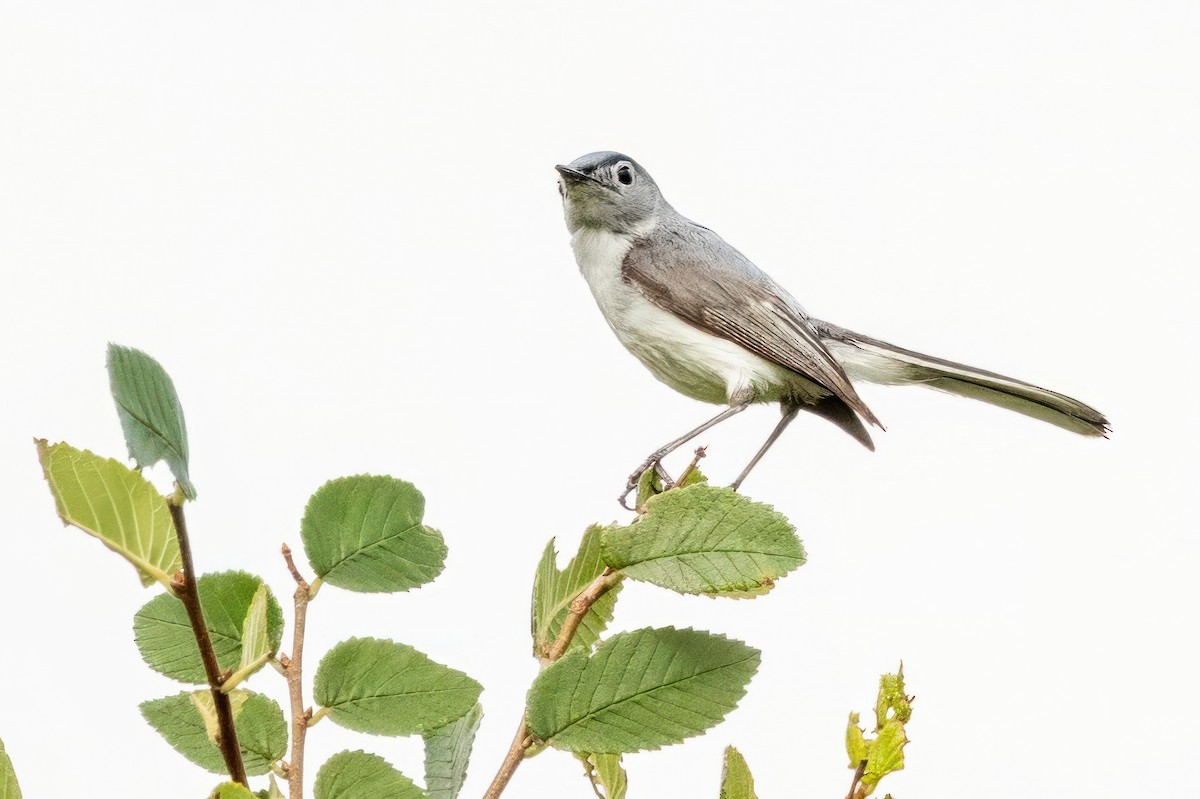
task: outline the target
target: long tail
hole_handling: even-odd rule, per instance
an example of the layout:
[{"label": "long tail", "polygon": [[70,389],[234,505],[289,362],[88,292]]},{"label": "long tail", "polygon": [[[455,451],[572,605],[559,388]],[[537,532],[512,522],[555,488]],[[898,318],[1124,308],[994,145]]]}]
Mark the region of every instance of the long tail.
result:
[{"label": "long tail", "polygon": [[915,352],[817,320],[811,320],[823,342],[852,379],[891,385],[921,385],[985,402],[1029,416],[1085,436],[1105,436],[1111,429],[1107,419],[1097,410],[1068,396],[997,374]]}]

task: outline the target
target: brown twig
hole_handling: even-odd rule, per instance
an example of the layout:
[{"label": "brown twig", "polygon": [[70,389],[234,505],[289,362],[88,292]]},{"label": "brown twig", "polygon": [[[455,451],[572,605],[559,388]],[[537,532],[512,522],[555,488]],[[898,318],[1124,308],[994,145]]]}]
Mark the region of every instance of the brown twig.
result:
[{"label": "brown twig", "polygon": [[692,460],[679,476],[672,487],[677,487],[682,485],[692,472],[696,470],[700,461],[706,456],[706,452],[707,446],[700,446],[694,451],[694,455]]},{"label": "brown twig", "polygon": [[532,744],[533,740],[527,729],[526,723],[522,720],[512,743],[492,783],[484,795],[484,799],[496,799],[500,796],[518,767],[524,758],[526,752]]},{"label": "brown twig", "polygon": [[[623,579],[624,575],[610,568],[605,568],[572,602],[559,634],[542,663],[544,668],[560,658],[566,652],[586,614],[597,600]],[[534,741],[523,717],[512,744],[491,784],[484,795],[484,799],[498,799]]]},{"label": "brown twig", "polygon": [[290,702],[292,735],[291,752],[287,775],[290,799],[303,799],[303,768],[305,737],[311,716],[311,710],[305,709],[302,692],[302,660],[307,606],[310,600],[310,586],[295,566],[290,548],[284,543],[281,550],[289,571],[297,585],[294,595],[294,606],[293,645],[291,657],[280,659],[288,685]]},{"label": "brown twig", "polygon": [[625,576],[607,566],[600,575],[571,602],[570,608],[559,634],[546,656],[547,664],[558,660],[566,652],[586,614],[593,604],[614,585],[618,583]]},{"label": "brown twig", "polygon": [[243,762],[237,736],[230,699],[222,690],[224,680],[211,641],[204,617],[197,588],[197,581],[182,503],[182,494],[178,491],[167,500],[175,528],[181,556],[182,570],[174,575],[171,586],[173,593],[183,604],[197,642],[207,681],[213,698],[218,721],[217,745],[221,752],[231,780],[248,787],[248,779]]},{"label": "brown twig", "polygon": [[855,799],[856,795],[856,790],[864,774],[867,763],[867,760],[863,759],[859,764],[855,772],[850,789],[845,799]]}]

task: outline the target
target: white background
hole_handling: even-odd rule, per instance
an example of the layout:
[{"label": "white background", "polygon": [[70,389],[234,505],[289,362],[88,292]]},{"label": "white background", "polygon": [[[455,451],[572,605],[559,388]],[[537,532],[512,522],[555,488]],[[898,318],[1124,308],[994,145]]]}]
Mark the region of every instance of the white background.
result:
[{"label": "white background", "polygon": [[[842,797],[850,783],[841,739],[847,712],[871,708],[877,675],[903,661],[916,702],[906,770],[883,785],[898,797],[1169,796],[1191,783],[1186,722],[1196,703],[1195,311],[1200,215],[1200,7],[1191,2],[725,4],[76,3],[6,3],[0,13],[0,403],[0,730],[28,796],[201,796],[218,781],[177,757],[139,717],[137,702],[180,690],[143,666],[132,641],[131,616],[149,597],[126,564],[57,520],[30,441],[39,435],[118,457],[125,453],[102,362],[108,340],[146,349],[170,370],[185,405],[199,500],[189,512],[200,569],[245,568],[264,575],[287,606],[291,588],[277,548],[296,543],[304,501],[327,478],[369,471],[415,481],[451,550],[444,577],[411,595],[363,596],[327,589],[310,609],[309,663],[349,634],[402,639],[483,681],[486,714],[464,796],[479,796],[506,750],[536,665],[529,655],[527,603],[534,562],[551,535],[571,549],[588,522],[628,518],[613,498],[646,452],[713,413],[657,383],[607,331],[571,258],[552,167],[593,149],[622,149],[647,166],[678,210],[716,229],[792,291],[814,315],[911,347],[1026,378],[1093,402],[1114,421],[1112,440],[1086,440],[1023,417],[918,389],[862,388],[887,430],[873,455],[815,416],[800,419],[744,487],[795,521],[811,560],[763,600],[723,603],[629,585],[612,629],[671,624],[727,632],[764,650],[763,665],[742,705],[706,737],[628,759],[632,797],[716,797],[722,747],[740,746],[765,797]],[[705,437],[713,479],[731,480],[776,420],[775,409],[758,408]],[[324,722],[310,735],[309,772],[342,747],[376,750],[419,780],[420,742],[359,736]],[[509,790],[512,797],[590,797],[573,758],[553,751],[523,765]],[[266,671],[249,686],[284,699],[283,680]]]}]

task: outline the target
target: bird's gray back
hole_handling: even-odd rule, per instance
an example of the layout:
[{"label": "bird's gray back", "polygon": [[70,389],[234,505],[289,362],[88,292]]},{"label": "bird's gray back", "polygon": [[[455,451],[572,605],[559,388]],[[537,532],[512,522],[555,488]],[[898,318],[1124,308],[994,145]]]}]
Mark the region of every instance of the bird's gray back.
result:
[{"label": "bird's gray back", "polygon": [[[879,424],[874,416],[858,396],[842,368],[821,342],[802,307],[791,295],[718,234],[671,211],[662,215],[653,229],[634,241],[622,264],[622,277],[636,286],[653,303],[709,333],[734,342],[753,353],[791,371],[838,397],[869,422]],[[796,397],[811,403],[813,397]]]}]

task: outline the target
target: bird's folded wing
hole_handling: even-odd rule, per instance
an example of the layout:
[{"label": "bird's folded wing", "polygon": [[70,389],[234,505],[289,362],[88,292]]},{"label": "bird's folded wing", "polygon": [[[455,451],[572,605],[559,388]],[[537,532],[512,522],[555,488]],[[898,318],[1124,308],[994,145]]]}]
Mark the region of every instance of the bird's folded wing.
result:
[{"label": "bird's folded wing", "polygon": [[790,295],[717,234],[696,224],[685,227],[654,231],[654,235],[637,240],[622,263],[623,277],[639,288],[649,301],[711,334],[736,343],[760,357],[802,375],[832,392],[866,421],[879,426],[878,420],[857,394],[844,371],[819,338],[800,305]]}]

